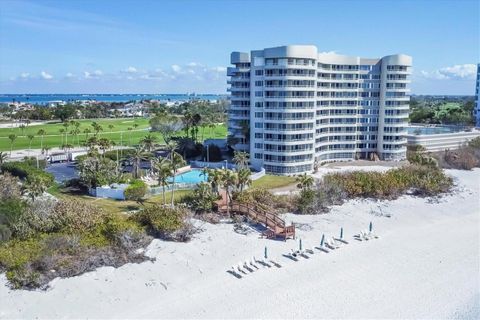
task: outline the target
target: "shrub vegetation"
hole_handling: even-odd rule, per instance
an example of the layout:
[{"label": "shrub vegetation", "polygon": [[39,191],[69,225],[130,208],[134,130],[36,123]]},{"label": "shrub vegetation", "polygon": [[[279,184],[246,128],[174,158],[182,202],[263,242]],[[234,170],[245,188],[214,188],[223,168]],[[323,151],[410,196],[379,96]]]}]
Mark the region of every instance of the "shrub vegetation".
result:
[{"label": "shrub vegetation", "polygon": [[131,182],[129,186],[125,189],[124,193],[125,197],[127,200],[131,200],[139,202],[141,202],[145,196],[147,192],[147,186],[145,182],[141,180],[137,179]]},{"label": "shrub vegetation", "polygon": [[297,200],[298,212],[304,214],[309,214],[328,211],[329,206],[342,203],[346,199],[360,197],[364,198],[387,199],[395,199],[408,192],[420,196],[433,196],[448,191],[453,184],[452,179],[444,174],[441,169],[433,166],[419,165],[409,165],[404,167],[390,170],[384,173],[356,171],[343,173],[333,173],[325,175],[322,181],[318,183],[314,189],[303,189]]},{"label": "shrub vegetation", "polygon": [[37,178],[42,180],[47,187],[53,185],[54,181],[54,178],[52,174],[45,172],[41,169],[37,169],[36,166],[31,165],[29,162],[6,162],[1,166],[2,172],[8,172],[12,175],[17,177],[21,179],[29,179],[27,178],[33,179]]}]

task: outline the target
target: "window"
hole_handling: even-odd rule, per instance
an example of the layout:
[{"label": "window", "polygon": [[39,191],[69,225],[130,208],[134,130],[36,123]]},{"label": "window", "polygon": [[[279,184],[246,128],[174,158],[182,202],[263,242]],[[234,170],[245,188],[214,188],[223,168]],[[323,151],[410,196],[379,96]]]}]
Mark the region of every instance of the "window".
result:
[{"label": "window", "polygon": [[255,76],[262,76],[263,74],[263,70],[255,70]]},{"label": "window", "polygon": [[264,86],[263,85],[263,81],[255,81],[255,86],[260,87]]},{"label": "window", "polygon": [[255,97],[263,97],[263,91],[255,91]]}]

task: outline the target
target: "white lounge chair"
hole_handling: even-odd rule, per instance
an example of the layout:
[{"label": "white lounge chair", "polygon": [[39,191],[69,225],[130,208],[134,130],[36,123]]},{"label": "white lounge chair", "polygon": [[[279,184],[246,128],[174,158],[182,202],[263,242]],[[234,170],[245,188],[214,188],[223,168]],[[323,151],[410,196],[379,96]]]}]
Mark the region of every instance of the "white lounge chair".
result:
[{"label": "white lounge chair", "polygon": [[378,237],[373,231],[369,231],[367,235],[368,238],[371,239],[378,239]]},{"label": "white lounge chair", "polygon": [[306,249],[306,252],[310,254],[314,254],[315,253],[314,248],[313,246],[312,248],[308,249]]},{"label": "white lounge chair", "polygon": [[239,263],[236,268],[237,268],[237,269],[240,273],[247,274],[244,270],[243,271],[242,265],[243,264]]},{"label": "white lounge chair", "polygon": [[243,264],[243,268],[250,272],[254,272],[256,270],[254,269],[251,267],[250,267],[249,263],[250,265],[249,261],[245,261]]},{"label": "white lounge chair", "polygon": [[256,261],[255,257],[252,257],[252,261],[251,259],[250,264],[251,266],[256,268],[257,270],[258,268],[257,263],[257,259]]}]

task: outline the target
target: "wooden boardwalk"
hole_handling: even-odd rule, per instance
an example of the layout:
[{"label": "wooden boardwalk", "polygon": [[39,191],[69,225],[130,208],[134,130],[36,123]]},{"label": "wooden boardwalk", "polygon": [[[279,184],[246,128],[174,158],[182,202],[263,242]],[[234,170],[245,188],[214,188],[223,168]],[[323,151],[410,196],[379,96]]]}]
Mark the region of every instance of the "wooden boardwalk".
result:
[{"label": "wooden boardwalk", "polygon": [[[229,204],[229,212],[244,215],[256,222],[263,224],[267,229],[262,235],[270,239],[274,239],[278,237],[284,238],[284,240],[291,237],[295,238],[295,225],[286,226],[286,222],[276,214],[264,209],[254,205],[236,203],[234,202]],[[226,204],[223,200],[223,205],[219,205],[219,211],[223,212],[227,212],[227,208]]]}]

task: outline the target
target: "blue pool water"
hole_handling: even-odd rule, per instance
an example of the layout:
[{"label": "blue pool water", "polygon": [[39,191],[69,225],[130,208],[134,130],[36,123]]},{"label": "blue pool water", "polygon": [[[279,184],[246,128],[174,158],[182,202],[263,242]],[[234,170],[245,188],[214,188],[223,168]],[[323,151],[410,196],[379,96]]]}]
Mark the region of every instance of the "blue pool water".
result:
[{"label": "blue pool water", "polygon": [[[202,170],[191,169],[193,170],[189,171],[188,171],[178,175],[175,178],[175,183],[181,183],[196,184],[207,180],[208,175],[203,175]],[[171,183],[172,179],[172,178],[168,179]]]},{"label": "blue pool water", "polygon": [[448,126],[425,127],[418,126],[410,126],[412,127],[407,127],[408,134],[421,135],[441,134],[457,132],[461,131],[464,129],[462,127]]}]

